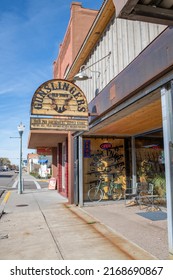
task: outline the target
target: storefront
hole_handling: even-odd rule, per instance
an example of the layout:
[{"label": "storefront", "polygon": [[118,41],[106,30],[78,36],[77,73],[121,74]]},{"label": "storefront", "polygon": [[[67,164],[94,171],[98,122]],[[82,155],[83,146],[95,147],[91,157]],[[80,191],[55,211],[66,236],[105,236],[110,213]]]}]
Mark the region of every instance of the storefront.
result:
[{"label": "storefront", "polygon": [[[173,59],[172,54],[172,46],[171,39],[173,35],[172,29],[168,28],[151,44],[129,65],[104,88],[89,104],[89,112],[95,112],[95,116],[90,116],[89,131],[79,136],[79,154],[83,155],[79,160],[79,169],[83,172],[79,174],[79,204],[82,205],[88,200],[88,185],[95,184],[101,173],[107,173],[112,171],[106,168],[111,166],[109,161],[105,163],[104,158],[110,155],[111,147],[121,146],[120,154],[125,164],[123,176],[125,176],[126,186],[134,187],[138,181],[145,181],[154,183],[155,189],[165,200],[169,214],[168,219],[170,252],[172,252],[172,184],[172,150],[173,137],[172,133],[173,117],[173,89],[172,85],[173,73],[171,67]],[[101,149],[103,143],[108,143],[108,147],[106,151]],[[124,149],[125,145],[125,139],[128,143],[128,149]],[[105,181],[108,182],[109,178],[106,174]],[[118,171],[113,168],[114,175]],[[115,139],[122,142],[116,143]],[[108,196],[103,199],[109,199]],[[157,59],[162,56],[162,59]]]},{"label": "storefront", "polygon": [[[102,180],[102,186],[109,189],[111,183],[120,184],[124,191],[128,188],[132,187],[132,141],[131,137],[121,138],[100,136],[94,137],[84,137],[83,140],[83,192],[83,199],[84,203],[89,201],[88,193],[89,189],[99,184],[99,180]],[[163,140],[163,134],[162,130],[158,130],[139,135],[134,138],[134,145],[133,154],[135,165],[135,181],[143,183],[153,183],[155,187],[154,191],[160,195],[165,197],[166,193],[165,174],[165,168]],[[103,198],[106,200],[112,200],[112,195],[107,195]]]},{"label": "storefront", "polygon": [[[72,64],[65,73],[65,78],[76,83],[86,94],[89,105],[89,130],[73,133],[72,145],[74,140],[74,173],[70,175],[74,178],[74,202],[82,206],[88,199],[88,188],[97,183],[100,176],[104,177],[105,186],[110,184],[111,176],[126,187],[134,187],[139,180],[154,180],[155,175],[166,175],[166,187],[168,215],[168,226],[170,230],[170,253],[173,249],[173,208],[172,193],[173,171],[172,165],[173,129],[173,107],[173,89],[172,85],[173,75],[172,67],[173,63],[173,29],[166,26],[155,24],[144,24],[139,21],[121,20],[116,18],[115,14],[118,8],[122,7],[122,1],[117,0],[106,0],[103,4],[79,51]],[[85,75],[85,79],[78,81],[74,81],[74,77],[81,68],[85,70],[91,70],[93,75]],[[123,1],[124,4],[133,1]],[[116,3],[116,10],[113,4]],[[140,0],[135,2],[145,2]]]},{"label": "storefront", "polygon": [[52,175],[56,180],[56,187],[58,192],[68,198],[71,204],[73,201],[73,170],[74,166],[73,157],[73,139],[72,134],[78,131],[84,131],[88,130],[88,105],[84,94],[79,87],[68,81],[60,79],[55,79],[53,80],[47,81],[40,86],[35,92],[32,99],[31,106],[30,132],[28,148],[36,149],[45,147],[52,151]]},{"label": "storefront", "polygon": [[[83,176],[81,182],[83,186],[83,191],[79,186],[79,188],[82,193],[80,204],[88,200],[87,192],[90,187],[97,184],[99,179],[104,177],[104,181],[109,185],[113,177],[115,183],[121,183],[124,189],[134,186],[142,179],[140,175],[139,177],[142,162],[147,162],[153,172],[153,178],[146,173],[145,180],[148,182],[152,182],[158,170],[164,176],[164,161],[159,165],[160,158],[163,156],[163,148],[162,116],[160,88],[157,88],[158,83],[156,83],[144,90],[133,96],[129,97],[128,101],[121,103],[105,114],[97,117],[90,117],[90,130],[86,132],[80,137],[81,145],[81,149],[79,153],[83,155],[80,162],[82,162]],[[104,89],[89,105],[90,110],[92,110],[92,106],[99,110],[104,107],[106,108],[110,100],[105,96],[109,94],[109,89],[111,85],[109,87]],[[101,100],[105,100],[104,104]]]}]

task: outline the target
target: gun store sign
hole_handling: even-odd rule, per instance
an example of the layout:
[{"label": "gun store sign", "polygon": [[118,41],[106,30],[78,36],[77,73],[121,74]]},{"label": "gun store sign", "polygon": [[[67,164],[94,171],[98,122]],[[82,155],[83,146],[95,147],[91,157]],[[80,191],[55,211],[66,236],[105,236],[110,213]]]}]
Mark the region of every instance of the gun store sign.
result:
[{"label": "gun store sign", "polygon": [[[78,127],[77,119],[81,121],[79,126],[83,127],[83,130],[88,130],[88,106],[86,98],[84,94],[79,87],[72,83],[66,80],[57,79],[53,79],[46,82],[41,85],[35,92],[32,99],[31,106],[31,115],[44,116],[50,116],[63,117],[64,123],[63,121],[62,129],[69,130],[76,130]],[[47,129],[51,129],[53,121],[47,121],[48,125]],[[34,122],[33,118],[31,118],[31,129]],[[69,119],[74,119],[77,121],[69,121]],[[61,125],[57,122],[59,129]],[[44,118],[42,123],[46,122]],[[35,123],[38,123],[38,119]],[[56,129],[55,125],[53,129]],[[67,124],[67,126],[63,125]]]},{"label": "gun store sign", "polygon": [[32,101],[31,108],[31,115],[39,115],[60,116],[73,116],[88,117],[88,106],[86,98],[83,92],[74,84],[68,81],[64,80],[51,80],[46,82],[39,87],[34,94]]}]

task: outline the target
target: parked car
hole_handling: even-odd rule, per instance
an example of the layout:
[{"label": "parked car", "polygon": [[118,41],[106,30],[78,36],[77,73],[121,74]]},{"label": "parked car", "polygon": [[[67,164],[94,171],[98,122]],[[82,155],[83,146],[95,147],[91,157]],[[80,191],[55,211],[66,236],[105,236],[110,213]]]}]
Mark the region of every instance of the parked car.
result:
[{"label": "parked car", "polygon": [[2,167],[2,171],[8,171],[9,169],[9,167],[5,165],[3,166]]}]

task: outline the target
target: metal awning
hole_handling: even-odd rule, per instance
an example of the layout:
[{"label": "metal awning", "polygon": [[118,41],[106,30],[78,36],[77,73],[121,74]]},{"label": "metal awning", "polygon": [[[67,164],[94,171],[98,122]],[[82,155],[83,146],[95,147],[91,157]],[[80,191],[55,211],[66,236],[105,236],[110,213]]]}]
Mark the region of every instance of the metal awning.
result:
[{"label": "metal awning", "polygon": [[116,12],[116,16],[119,18],[123,18],[131,20],[136,20],[155,23],[160,24],[171,26],[173,25],[173,0],[121,0],[113,0],[113,1],[115,5]]},{"label": "metal awning", "polygon": [[48,160],[46,159],[40,159],[38,162],[38,163],[43,164],[49,163],[48,162]]}]

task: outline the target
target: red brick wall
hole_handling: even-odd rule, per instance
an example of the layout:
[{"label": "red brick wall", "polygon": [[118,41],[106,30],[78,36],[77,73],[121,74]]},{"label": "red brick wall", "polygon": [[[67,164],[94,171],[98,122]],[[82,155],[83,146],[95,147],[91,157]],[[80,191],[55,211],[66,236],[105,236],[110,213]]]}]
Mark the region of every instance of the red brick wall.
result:
[{"label": "red brick wall", "polygon": [[66,71],[71,65],[77,54],[90,28],[98,12],[99,11],[88,9],[86,9],[82,7],[81,3],[77,2],[73,2],[71,6],[71,15],[64,39],[62,44],[60,45],[58,57],[56,61],[54,62],[53,67],[53,74],[54,78],[59,78],[63,79]]},{"label": "red brick wall", "polygon": [[58,148],[54,147],[52,149],[52,177],[57,178],[57,171],[58,173],[57,166],[57,149]]}]

